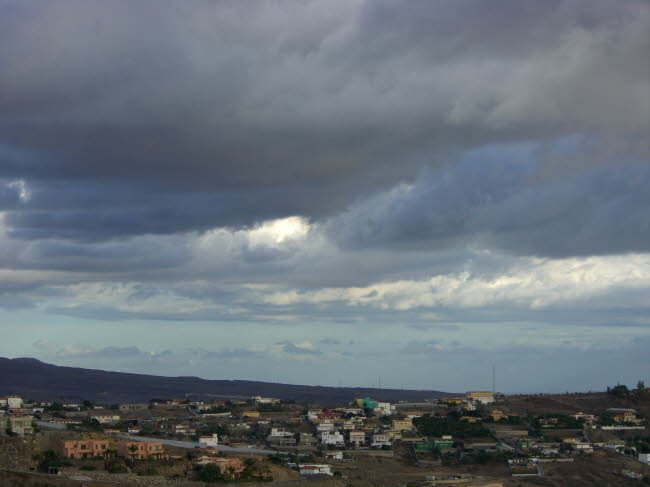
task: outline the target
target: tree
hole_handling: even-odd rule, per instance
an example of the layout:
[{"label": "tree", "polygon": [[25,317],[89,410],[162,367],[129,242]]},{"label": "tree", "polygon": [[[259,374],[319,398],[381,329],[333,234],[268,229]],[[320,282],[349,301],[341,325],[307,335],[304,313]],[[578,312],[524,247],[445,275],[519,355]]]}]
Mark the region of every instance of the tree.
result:
[{"label": "tree", "polygon": [[219,468],[215,464],[208,463],[200,469],[199,474],[199,480],[210,483],[225,480]]},{"label": "tree", "polygon": [[637,390],[645,390],[645,384],[643,380],[639,380],[637,384]]},{"label": "tree", "polygon": [[138,448],[137,449],[137,445],[133,444],[129,445],[128,449],[130,453],[131,460],[133,461]]},{"label": "tree", "polygon": [[33,459],[38,462],[38,471],[47,473],[53,468],[57,468],[61,466],[61,462],[57,453],[52,450],[47,450],[33,456]]},{"label": "tree", "polygon": [[617,384],[616,386],[611,389],[611,394],[619,398],[624,398],[629,396],[629,390],[626,385]]},{"label": "tree", "polygon": [[97,419],[93,418],[86,418],[82,421],[82,425],[88,429],[96,431],[100,431],[104,430],[102,425]]},{"label": "tree", "polygon": [[44,409],[45,412],[59,412],[64,410],[63,405],[58,402],[54,402],[48,406],[47,405]]}]

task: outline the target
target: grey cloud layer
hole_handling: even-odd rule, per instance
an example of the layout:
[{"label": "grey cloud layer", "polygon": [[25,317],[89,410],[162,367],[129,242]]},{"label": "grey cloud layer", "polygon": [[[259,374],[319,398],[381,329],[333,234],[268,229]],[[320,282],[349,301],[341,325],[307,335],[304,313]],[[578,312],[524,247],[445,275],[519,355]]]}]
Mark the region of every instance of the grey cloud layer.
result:
[{"label": "grey cloud layer", "polygon": [[[174,233],[226,225],[243,225],[296,213],[318,219],[341,212],[359,197],[415,177],[422,166],[454,161],[462,150],[489,144],[559,136],[573,132],[607,137],[621,145],[606,162],[614,165],[627,158],[648,130],[648,5],[644,2],[573,1],[427,2],[199,2],[179,6],[177,2],[106,2],[69,0],[55,4],[4,0],[0,25],[0,177],[25,179],[32,191],[31,200],[20,203],[12,190],[0,190],[0,205],[11,212],[6,217],[15,235],[26,239],[55,237],[78,240],[103,240],[126,235]],[[647,158],[647,145],[640,144],[642,156]]]}]

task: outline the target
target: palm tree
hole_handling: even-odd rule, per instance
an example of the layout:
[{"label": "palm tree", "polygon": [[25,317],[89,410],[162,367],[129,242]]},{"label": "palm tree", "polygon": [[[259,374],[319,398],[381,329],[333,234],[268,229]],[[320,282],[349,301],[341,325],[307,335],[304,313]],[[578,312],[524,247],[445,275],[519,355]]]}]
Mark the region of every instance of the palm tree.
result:
[{"label": "palm tree", "polygon": [[132,444],[128,446],[128,450],[132,453],[130,453],[131,459],[133,461],[136,453],[138,449],[138,446],[134,444]]}]

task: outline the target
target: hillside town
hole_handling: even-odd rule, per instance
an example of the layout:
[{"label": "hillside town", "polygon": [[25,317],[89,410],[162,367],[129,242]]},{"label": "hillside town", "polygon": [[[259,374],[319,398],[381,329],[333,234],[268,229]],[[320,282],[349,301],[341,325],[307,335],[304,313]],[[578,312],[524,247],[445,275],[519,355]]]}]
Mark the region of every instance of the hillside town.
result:
[{"label": "hillside town", "polygon": [[508,396],[490,391],[473,391],[423,402],[388,402],[369,397],[355,399],[346,404],[316,405],[263,396],[215,400],[197,397],[155,398],[143,403],[100,404],[89,401],[34,401],[13,394],[0,398],[0,468],[4,476],[27,474],[43,479],[67,479],[73,482],[115,482],[127,485],[199,485],[209,483],[292,485],[285,482],[305,481],[305,485],[388,486],[426,486],[627,485],[631,480],[650,483],[650,436],[647,429],[647,415],[650,411],[650,390],[640,381],[634,389],[618,384],[604,393]]}]

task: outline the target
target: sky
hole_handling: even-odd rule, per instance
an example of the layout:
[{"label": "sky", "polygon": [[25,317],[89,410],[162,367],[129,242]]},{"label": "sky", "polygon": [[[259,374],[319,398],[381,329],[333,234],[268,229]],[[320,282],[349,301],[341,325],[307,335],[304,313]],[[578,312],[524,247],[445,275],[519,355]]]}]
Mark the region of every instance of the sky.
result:
[{"label": "sky", "polygon": [[196,0],[190,1],[0,0],[0,333],[0,357],[33,357],[54,364],[164,375],[257,380],[303,384],[431,389],[455,392],[492,388],[492,365],[496,368],[496,389],[507,393],[603,390],[607,385],[650,380],[650,65],[650,3],[643,0],[436,0]]}]

